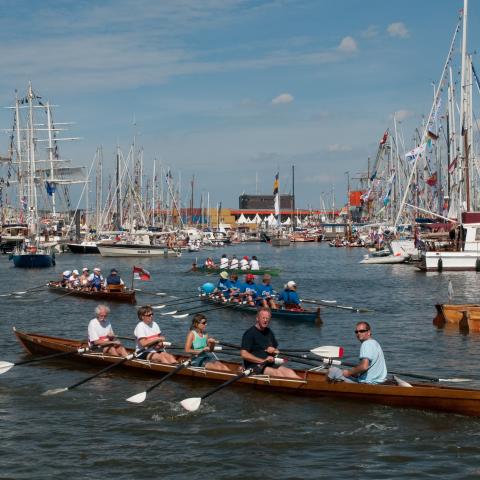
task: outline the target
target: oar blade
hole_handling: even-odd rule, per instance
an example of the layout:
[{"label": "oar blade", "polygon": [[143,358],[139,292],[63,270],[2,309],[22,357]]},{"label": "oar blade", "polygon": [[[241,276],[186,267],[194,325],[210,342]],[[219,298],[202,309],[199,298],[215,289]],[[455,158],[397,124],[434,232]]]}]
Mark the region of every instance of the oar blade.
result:
[{"label": "oar blade", "polygon": [[61,388],[51,389],[46,391],[42,393],[43,396],[47,396],[59,394],[64,392],[68,390],[68,387],[63,387],[65,388]]},{"label": "oar blade", "polygon": [[4,361],[0,361],[0,374],[3,374],[9,371],[14,365],[14,363]]},{"label": "oar blade", "polygon": [[192,397],[182,400],[180,403],[183,408],[188,411],[191,412],[197,411],[200,406],[202,398],[198,397]]},{"label": "oar blade", "polygon": [[310,352],[317,356],[333,358],[342,358],[344,353],[344,351],[343,347],[335,346],[322,346],[310,350]]},{"label": "oar blade", "polygon": [[189,316],[189,313],[184,314],[172,315],[172,317],[178,319],[185,318]]},{"label": "oar blade", "polygon": [[28,292],[26,291],[17,291],[15,292],[11,292],[15,295],[22,295]]},{"label": "oar blade", "polygon": [[166,312],[161,313],[162,316],[171,315],[175,314],[175,312],[176,314],[178,310],[172,310],[174,311]]},{"label": "oar blade", "polygon": [[447,382],[456,383],[469,382],[473,380],[466,378],[465,378],[439,378],[438,381],[441,382]]},{"label": "oar blade", "polygon": [[139,404],[144,402],[145,401],[147,396],[147,392],[145,391],[144,391],[140,393],[132,396],[126,399],[127,402]]},{"label": "oar blade", "polygon": [[166,305],[155,305],[150,308],[154,309],[162,309],[166,307]]}]

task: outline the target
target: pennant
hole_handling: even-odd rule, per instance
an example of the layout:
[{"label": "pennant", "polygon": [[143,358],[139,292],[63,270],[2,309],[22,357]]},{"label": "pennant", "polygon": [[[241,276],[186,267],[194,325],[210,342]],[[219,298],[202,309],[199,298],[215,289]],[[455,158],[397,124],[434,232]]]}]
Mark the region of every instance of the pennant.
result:
[{"label": "pennant", "polygon": [[448,171],[451,175],[453,173],[456,167],[457,162],[458,158],[458,156],[456,156],[448,166]]},{"label": "pennant", "polygon": [[141,267],[137,266],[133,266],[133,273],[134,279],[145,281],[147,281],[151,280],[151,276],[149,272]]},{"label": "pennant", "polygon": [[277,171],[277,175],[276,173],[275,177],[273,191],[273,195],[277,195],[279,190],[279,174]]},{"label": "pennant", "polygon": [[405,154],[405,158],[408,162],[413,163],[415,162],[418,156],[424,153],[427,145],[426,143],[425,143],[421,145],[408,152]]},{"label": "pennant", "polygon": [[431,131],[429,129],[426,136],[432,140],[438,140],[439,136]]},{"label": "pennant", "polygon": [[427,184],[432,187],[436,185],[437,183],[437,172],[434,172],[426,181]]},{"label": "pennant", "polygon": [[381,140],[380,141],[380,145],[384,145],[386,143],[388,136],[388,129],[384,134]]}]

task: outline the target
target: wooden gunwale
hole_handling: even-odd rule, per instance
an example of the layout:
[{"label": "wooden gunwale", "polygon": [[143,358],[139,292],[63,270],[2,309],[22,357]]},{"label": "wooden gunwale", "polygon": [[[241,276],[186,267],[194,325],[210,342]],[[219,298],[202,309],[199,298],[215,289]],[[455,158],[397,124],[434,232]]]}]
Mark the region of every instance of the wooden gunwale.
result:
[{"label": "wooden gunwale", "polygon": [[[319,372],[296,370],[300,375],[304,375],[305,379],[301,381],[261,376],[246,377],[236,382],[276,392],[286,392],[309,396],[326,396],[399,407],[425,409],[480,417],[480,390],[442,386],[426,383],[412,383],[412,388],[390,385],[378,385],[341,383],[331,383],[327,382],[325,373]],[[38,354],[46,354],[77,349],[86,342],[30,333],[26,333],[15,330],[15,335],[27,352]],[[240,364],[232,362],[222,362],[230,367],[231,372],[223,372],[203,369],[187,368],[178,372],[177,376],[197,378],[222,383],[238,373]],[[129,360],[118,368],[147,371],[162,376],[175,368],[175,366],[139,360]],[[118,357],[106,356],[99,354],[77,354],[68,358],[82,363],[89,362],[106,364],[118,361]]]},{"label": "wooden gunwale", "polygon": [[100,292],[92,291],[86,291],[70,289],[56,285],[52,282],[48,283],[49,290],[55,293],[63,294],[66,296],[72,296],[96,300],[97,301],[112,301],[132,304],[136,304],[135,291],[128,289],[118,292],[98,291]]},{"label": "wooden gunwale", "polygon": [[480,332],[480,304],[436,304],[437,315],[432,322],[439,328],[443,328],[447,325],[458,325],[460,330],[464,333],[467,332]]}]

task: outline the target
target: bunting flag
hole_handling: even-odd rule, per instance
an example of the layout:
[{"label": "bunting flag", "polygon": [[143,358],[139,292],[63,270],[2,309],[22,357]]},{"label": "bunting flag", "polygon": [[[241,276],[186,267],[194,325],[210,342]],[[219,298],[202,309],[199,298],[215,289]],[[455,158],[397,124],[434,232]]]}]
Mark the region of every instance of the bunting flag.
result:
[{"label": "bunting flag", "polygon": [[151,280],[151,276],[149,272],[141,267],[137,266],[133,266],[133,273],[134,279],[140,280],[147,281]]},{"label": "bunting flag", "polygon": [[436,185],[437,183],[437,172],[434,172],[426,181],[427,184],[432,187]]},{"label": "bunting flag", "polygon": [[428,138],[429,138],[435,141],[436,140],[438,140],[439,136],[433,132],[429,130],[428,130],[427,134]]},{"label": "bunting flag", "polygon": [[52,197],[56,190],[56,187],[54,183],[46,181],[45,183],[47,194]]},{"label": "bunting flag", "polygon": [[387,206],[390,201],[390,197],[394,180],[395,178],[395,171],[390,178],[387,185],[387,191],[385,196],[384,197],[383,202],[384,206]]},{"label": "bunting flag", "polygon": [[416,161],[417,157],[425,152],[427,144],[425,143],[421,145],[408,152],[405,154],[405,158],[408,162],[412,164]]},{"label": "bunting flag", "polygon": [[457,163],[458,157],[457,155],[448,166],[448,171],[451,175],[454,171]]},{"label": "bunting flag", "polygon": [[380,145],[384,145],[386,142],[388,138],[388,130],[386,130],[381,140],[380,141]]}]

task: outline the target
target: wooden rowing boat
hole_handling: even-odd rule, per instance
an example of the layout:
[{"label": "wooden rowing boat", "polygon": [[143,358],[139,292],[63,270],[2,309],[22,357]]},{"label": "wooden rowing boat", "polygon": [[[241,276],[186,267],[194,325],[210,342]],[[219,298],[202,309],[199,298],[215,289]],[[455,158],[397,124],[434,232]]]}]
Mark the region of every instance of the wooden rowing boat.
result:
[{"label": "wooden rowing boat", "polygon": [[[396,385],[380,385],[347,383],[343,382],[333,383],[328,382],[325,371],[310,370],[295,370],[302,378],[301,380],[271,377],[263,375],[254,375],[240,379],[237,383],[267,390],[309,396],[326,396],[398,407],[434,410],[473,416],[480,416],[480,390],[441,386],[430,383],[412,383],[412,388]],[[16,337],[28,353],[39,355],[73,351],[85,345],[80,341],[18,331],[14,330]],[[224,382],[239,374],[240,364],[232,362],[222,362],[229,367],[230,371],[218,371],[201,368],[189,367],[180,371],[175,375],[216,382]],[[142,371],[153,375],[162,376],[172,371],[177,366],[142,360],[134,359],[127,361],[118,367],[135,371]],[[82,354],[72,354],[69,359],[80,363],[107,364],[118,362],[118,357],[89,352]],[[178,361],[186,357],[177,356]]]},{"label": "wooden rowing boat", "polygon": [[[272,318],[278,318],[287,320],[315,321],[318,323],[322,323],[320,315],[320,307],[312,310],[292,310],[281,308],[271,310]],[[220,307],[230,308],[239,311],[256,315],[258,310],[257,306],[250,306],[245,304],[230,302],[223,302],[204,296],[200,296],[202,300]]]},{"label": "wooden rowing boat", "polygon": [[126,288],[120,291],[110,291],[106,290],[98,291],[83,290],[71,289],[61,286],[56,282],[53,281],[48,283],[49,290],[53,292],[62,294],[66,296],[72,296],[85,298],[100,301],[112,301],[132,304],[136,304],[135,291]]},{"label": "wooden rowing boat", "polygon": [[474,332],[480,332],[480,304],[436,304],[437,315],[432,322],[439,328],[443,328],[447,325],[458,325],[459,330],[463,333]]},{"label": "wooden rowing boat", "polygon": [[190,272],[202,273],[211,274],[218,274],[222,271],[226,271],[230,274],[235,273],[239,275],[244,275],[250,273],[257,275],[269,274],[272,276],[278,276],[280,273],[280,268],[274,267],[265,267],[258,270],[252,270],[230,269],[222,269],[219,267],[208,268],[205,266],[197,266],[193,264]]}]

